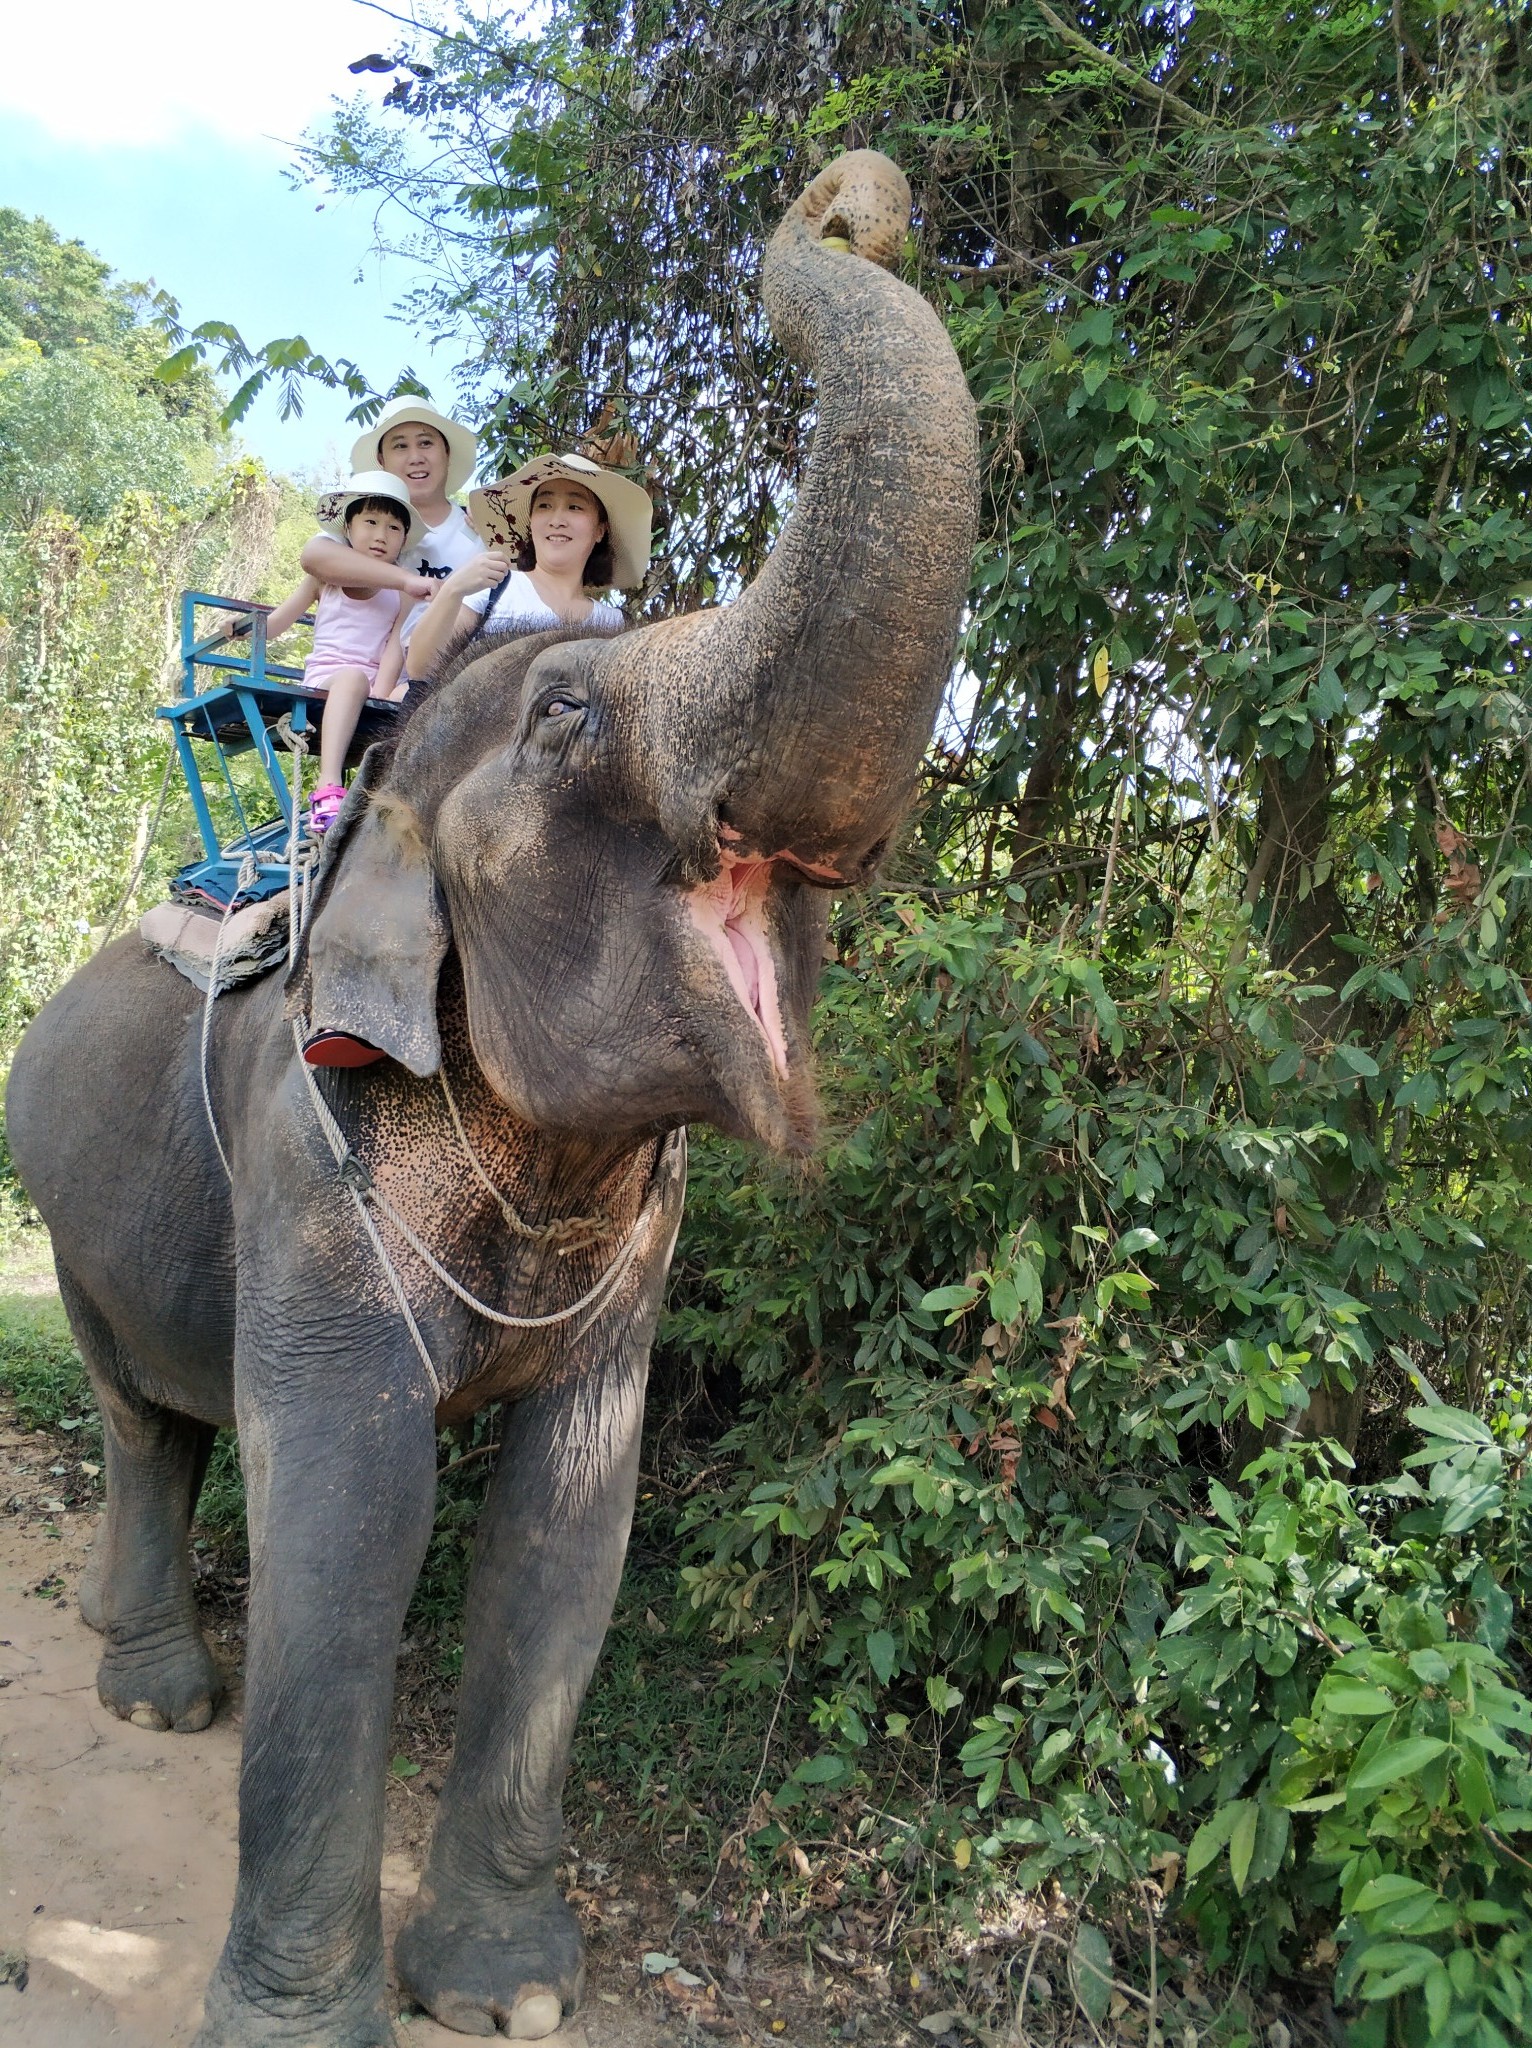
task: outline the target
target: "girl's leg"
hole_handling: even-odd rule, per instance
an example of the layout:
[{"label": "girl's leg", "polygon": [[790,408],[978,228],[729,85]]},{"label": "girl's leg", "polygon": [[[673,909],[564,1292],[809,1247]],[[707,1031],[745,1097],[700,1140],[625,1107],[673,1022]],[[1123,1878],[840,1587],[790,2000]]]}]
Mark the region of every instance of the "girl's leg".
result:
[{"label": "girl's leg", "polygon": [[339,785],[342,780],[346,754],[355,732],[361,709],[368,696],[372,679],[364,669],[357,667],[333,670],[326,678],[326,695],[321,734],[320,785]]}]

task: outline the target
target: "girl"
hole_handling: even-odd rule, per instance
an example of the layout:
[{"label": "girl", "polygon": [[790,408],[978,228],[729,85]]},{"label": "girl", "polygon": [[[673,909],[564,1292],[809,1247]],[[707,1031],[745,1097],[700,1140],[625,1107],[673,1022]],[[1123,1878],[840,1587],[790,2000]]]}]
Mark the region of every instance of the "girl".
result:
[{"label": "girl", "polygon": [[[303,675],[304,686],[325,692],[325,709],[321,725],[320,784],[310,801],[310,831],[321,836],[333,822],[345,795],[342,779],[345,759],[362,707],[370,696],[397,702],[409,686],[398,683],[402,664],[399,629],[402,600],[400,591],[324,583],[307,574],[296,591],[272,612],[267,623],[268,645],[318,601],[312,647]],[[406,484],[385,471],[354,474],[346,486],[320,500],[320,523],[326,532],[367,558],[396,564],[416,522]]]},{"label": "girl", "polygon": [[652,502],[638,484],[575,453],[534,458],[500,483],[470,493],[469,517],[488,549],[448,575],[414,628],[407,653],[410,677],[425,678],[449,643],[468,632],[534,631],[563,624],[588,623],[602,631],[621,624],[621,612],[591,594],[607,587],[632,588],[641,583],[649,562]]}]

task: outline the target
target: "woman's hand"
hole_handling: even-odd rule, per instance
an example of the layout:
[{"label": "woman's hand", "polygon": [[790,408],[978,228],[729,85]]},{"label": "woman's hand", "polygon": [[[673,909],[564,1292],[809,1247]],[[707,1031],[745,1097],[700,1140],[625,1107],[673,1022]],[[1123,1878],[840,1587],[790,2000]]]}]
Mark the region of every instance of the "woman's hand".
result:
[{"label": "woman's hand", "polygon": [[450,574],[437,588],[439,596],[450,596],[460,602],[466,597],[491,588],[503,580],[515,566],[509,554],[500,549],[490,549],[474,557]]}]

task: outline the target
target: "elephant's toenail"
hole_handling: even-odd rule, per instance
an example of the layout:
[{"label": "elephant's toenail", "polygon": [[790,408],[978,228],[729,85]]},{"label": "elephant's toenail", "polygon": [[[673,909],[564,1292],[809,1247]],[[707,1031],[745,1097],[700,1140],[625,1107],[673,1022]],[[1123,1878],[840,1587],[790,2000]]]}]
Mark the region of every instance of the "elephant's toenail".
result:
[{"label": "elephant's toenail", "polygon": [[138,1703],[131,1711],[128,1718],[133,1726],[154,1732],[164,1732],[167,1727],[166,1719],[159,1711],[147,1703]]},{"label": "elephant's toenail", "polygon": [[538,1994],[520,2001],[513,2009],[506,2032],[509,2039],[523,2041],[540,2040],[558,2031],[562,2015],[561,1999],[554,1994]]},{"label": "elephant's toenail", "polygon": [[206,1728],[210,1723],[213,1716],[212,1701],[204,1699],[198,1702],[174,1723],[175,1732],[197,1732]]}]

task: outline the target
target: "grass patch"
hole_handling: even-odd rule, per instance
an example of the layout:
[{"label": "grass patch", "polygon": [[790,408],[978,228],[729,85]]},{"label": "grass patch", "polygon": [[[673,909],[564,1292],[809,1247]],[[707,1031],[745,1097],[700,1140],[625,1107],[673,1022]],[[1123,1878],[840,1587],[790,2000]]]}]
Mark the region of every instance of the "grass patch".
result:
[{"label": "grass patch", "polygon": [[88,1380],[58,1297],[34,1293],[0,1292],[0,1394],[13,1402],[18,1421],[26,1429],[59,1429],[100,1444],[100,1425]]}]

